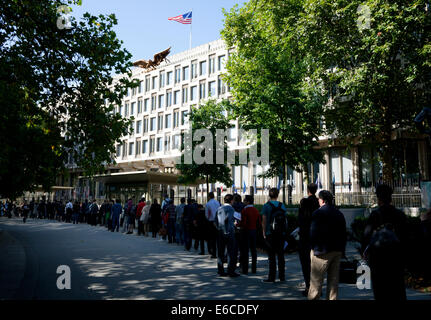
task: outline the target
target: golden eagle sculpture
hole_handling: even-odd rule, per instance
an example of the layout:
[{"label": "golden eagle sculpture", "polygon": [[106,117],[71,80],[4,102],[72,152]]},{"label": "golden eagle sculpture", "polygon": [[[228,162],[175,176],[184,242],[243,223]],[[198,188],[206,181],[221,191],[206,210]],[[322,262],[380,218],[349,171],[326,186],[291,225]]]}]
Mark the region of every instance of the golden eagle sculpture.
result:
[{"label": "golden eagle sculpture", "polygon": [[162,62],[167,59],[165,58],[169,55],[171,47],[169,47],[169,48],[154,55],[153,60],[148,60],[148,61],[143,59],[137,61],[133,63],[133,66],[138,67],[145,69],[149,70],[147,71],[153,70]]}]

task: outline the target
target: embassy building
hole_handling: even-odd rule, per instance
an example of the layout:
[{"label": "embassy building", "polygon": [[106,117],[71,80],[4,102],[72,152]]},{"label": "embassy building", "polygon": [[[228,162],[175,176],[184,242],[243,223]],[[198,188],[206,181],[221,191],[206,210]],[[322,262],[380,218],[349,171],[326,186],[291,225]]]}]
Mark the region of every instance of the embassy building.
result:
[{"label": "embassy building", "polygon": [[[202,181],[186,186],[177,184],[179,173],[175,166],[175,161],[181,154],[181,134],[189,129],[188,117],[191,107],[197,106],[209,98],[218,100],[230,98],[229,88],[222,80],[225,64],[232,49],[227,48],[222,40],[218,40],[172,55],[151,71],[139,68],[132,69],[132,79],[139,79],[139,86],[129,91],[115,111],[127,118],[133,117],[133,133],[122,137],[122,143],[116,145],[116,164],[106,167],[105,173],[89,179],[82,177],[79,168],[71,166],[69,178],[59,177],[57,183],[61,187],[52,193],[52,197],[65,200],[71,198],[80,200],[95,198],[99,200],[121,198],[123,203],[127,197],[134,197],[136,201],[143,195],[148,199],[161,199],[166,193],[178,203],[181,197],[192,197],[202,204],[206,198],[206,184]],[[377,160],[376,151],[359,145],[349,148],[344,145],[329,145],[327,137],[320,137],[320,147],[325,149],[325,164],[308,164],[309,180],[317,183],[320,188],[335,191],[337,203],[354,204],[370,203],[374,186],[381,180],[382,172],[380,164]],[[429,148],[425,137],[409,137],[397,132],[395,138],[400,140],[398,153],[400,173],[395,193],[403,194],[409,202],[406,206],[413,207],[420,207],[420,179],[429,179]],[[218,183],[210,184],[210,191],[214,191],[220,200],[226,193],[254,194],[256,203],[265,203],[268,198],[268,192],[271,187],[280,187],[282,183],[279,178],[260,178],[260,174],[268,168],[251,162],[245,165],[231,166],[233,186],[226,186]],[[306,183],[303,172],[298,172],[287,168],[288,175],[286,200],[296,204],[306,193]],[[228,146],[230,150],[238,150],[242,148],[238,136],[238,121],[233,121],[228,131]]]}]

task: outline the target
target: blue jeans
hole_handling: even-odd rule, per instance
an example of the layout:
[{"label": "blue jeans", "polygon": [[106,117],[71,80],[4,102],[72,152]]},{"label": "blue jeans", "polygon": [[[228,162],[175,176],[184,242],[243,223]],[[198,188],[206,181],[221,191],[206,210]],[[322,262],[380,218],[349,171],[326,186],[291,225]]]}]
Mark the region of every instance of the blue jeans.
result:
[{"label": "blue jeans", "polygon": [[120,220],[120,216],[113,216],[112,219],[112,231],[117,231],[117,232],[119,231],[120,223],[119,218]]},{"label": "blue jeans", "polygon": [[181,224],[176,223],[175,229],[176,233],[176,243],[183,245],[184,243],[184,234],[183,225]]},{"label": "blue jeans", "polygon": [[225,235],[223,231],[219,231],[218,234],[218,273],[223,275],[224,271],[225,255],[227,249],[227,274],[231,274],[235,273],[236,265],[237,264],[238,250],[237,244],[234,233],[226,234]]},{"label": "blue jeans", "polygon": [[72,216],[72,220],[74,224],[78,224],[79,218],[79,213],[74,213]]}]

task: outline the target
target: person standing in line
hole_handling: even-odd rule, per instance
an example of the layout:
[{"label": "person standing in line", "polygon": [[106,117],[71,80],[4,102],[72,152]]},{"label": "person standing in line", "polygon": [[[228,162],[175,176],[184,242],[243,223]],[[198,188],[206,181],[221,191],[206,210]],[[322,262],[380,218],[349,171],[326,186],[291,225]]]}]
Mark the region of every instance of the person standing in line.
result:
[{"label": "person standing in line", "polygon": [[[234,215],[235,211],[232,206],[233,198],[232,194],[227,194],[224,198],[224,205],[219,208],[216,213],[216,224],[218,232],[218,241],[217,245],[218,249],[218,260],[217,258],[218,275],[221,276],[237,277],[240,275],[235,272],[237,261],[238,248],[235,237],[235,231],[236,223]],[[226,258],[226,248],[227,251],[228,272],[226,274],[224,270],[224,265]]]},{"label": "person standing in line", "polygon": [[176,207],[175,211],[176,217],[176,223],[175,227],[176,235],[176,243],[180,245],[184,245],[184,227],[183,223],[184,215],[185,199],[184,197],[180,199],[180,204]]},{"label": "person standing in line", "polygon": [[145,202],[145,205],[143,209],[142,208],[142,213],[140,219],[142,223],[143,227],[143,235],[147,237],[149,236],[150,225],[149,220],[149,214],[151,206],[151,201],[149,200]]},{"label": "person standing in line", "polygon": [[175,234],[176,214],[176,207],[173,202],[173,200],[170,200],[170,201],[166,208],[167,220],[168,244],[169,243],[174,243],[175,241]]},{"label": "person standing in line", "polygon": [[140,234],[144,235],[144,232],[143,223],[141,219],[142,213],[145,206],[145,198],[143,197],[142,196],[137,207],[136,214],[136,218],[138,222],[138,236],[142,235]]},{"label": "person standing in line", "polygon": [[207,224],[208,226],[207,234],[208,240],[208,251],[212,258],[217,258],[217,251],[216,247],[217,239],[217,229],[215,225],[216,212],[221,205],[216,199],[215,201],[215,196],[213,192],[208,193],[209,200],[205,207],[205,216],[208,222]]},{"label": "person standing in line", "polygon": [[149,212],[151,225],[152,235],[153,238],[156,238],[161,225],[161,207],[158,203],[156,198],[150,208]]},{"label": "person standing in line", "polygon": [[195,244],[195,249],[199,248],[200,245],[200,250],[199,255],[204,255],[205,253],[205,240],[207,232],[207,221],[205,217],[205,210],[203,206],[204,205],[198,204],[197,211],[197,213],[194,219],[194,223],[196,232],[195,237],[196,237]]},{"label": "person standing in line", "polygon": [[129,223],[128,230],[127,234],[133,234],[135,225],[136,215],[137,210],[137,206],[133,204],[133,199],[132,202],[132,206],[129,212]]},{"label": "person standing in line", "polygon": [[75,202],[73,206],[73,211],[72,218],[73,224],[78,224],[79,219],[79,215],[80,209],[78,201],[75,201]]},{"label": "person standing in line", "polygon": [[286,226],[287,211],[283,203],[277,201],[279,193],[278,188],[273,188],[269,190],[270,200],[262,207],[262,225],[263,235],[268,255],[269,267],[268,278],[262,281],[266,283],[274,283],[276,278],[276,256],[278,261],[278,273],[280,282],[285,282],[285,264],[284,249]]},{"label": "person standing in line", "polygon": [[319,202],[315,194],[317,190],[317,184],[312,183],[307,186],[308,197],[301,200],[298,214],[299,234],[298,252],[302,269],[302,271],[305,283],[305,289],[303,293],[303,296],[307,297],[310,285],[311,262],[310,255],[311,250],[310,239],[310,235],[311,219],[313,212],[317,210],[320,207]]},{"label": "person standing in line", "polygon": [[327,299],[332,300],[336,300],[338,296],[338,286],[339,278],[340,260],[345,254],[346,240],[347,242],[346,222],[344,216],[333,204],[333,195],[328,190],[321,190],[318,195],[320,208],[313,213],[311,222],[310,235],[311,253],[310,251],[311,267],[310,286],[308,296],[308,300],[320,300],[324,277],[327,273],[327,287],[326,291]]},{"label": "person standing in line", "polygon": [[120,222],[120,216],[122,212],[123,209],[121,205],[121,201],[120,199],[116,199],[116,203],[112,206],[111,211],[112,225],[111,232],[117,231],[118,232],[119,232]]},{"label": "person standing in line", "polygon": [[248,274],[249,258],[249,251],[251,252],[252,260],[252,273],[256,274],[257,264],[257,252],[256,248],[257,236],[257,230],[261,225],[261,217],[259,211],[253,206],[254,200],[253,196],[249,195],[246,195],[244,201],[245,206],[241,213],[241,220],[240,224],[241,230],[241,257],[243,260],[241,261],[242,273],[244,274]]},{"label": "person standing in line", "polygon": [[370,215],[368,219],[364,234],[366,243],[368,247],[365,253],[371,272],[371,281],[375,300],[403,301],[406,300],[406,291],[404,279],[404,273],[406,254],[408,249],[406,245],[407,237],[407,218],[405,214],[391,205],[393,191],[391,187],[383,184],[377,186],[376,192],[379,208],[373,211]]},{"label": "person standing in line", "polygon": [[25,200],[23,205],[22,207],[22,211],[23,223],[26,223],[26,221],[28,217],[30,210],[30,208],[28,204],[27,205],[27,200]]},{"label": "person standing in line", "polygon": [[73,205],[70,199],[67,203],[65,208],[66,222],[69,223],[71,222],[71,218],[73,213]]}]

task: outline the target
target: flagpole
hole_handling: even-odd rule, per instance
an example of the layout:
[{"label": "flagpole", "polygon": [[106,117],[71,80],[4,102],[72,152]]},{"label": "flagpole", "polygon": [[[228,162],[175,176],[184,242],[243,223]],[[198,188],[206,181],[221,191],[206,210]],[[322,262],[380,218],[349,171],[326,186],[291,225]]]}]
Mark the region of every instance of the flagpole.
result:
[{"label": "flagpole", "polygon": [[192,16],[192,20],[190,24],[190,39],[189,48],[191,51],[192,45],[192,30],[193,14],[193,7],[191,10]]}]

